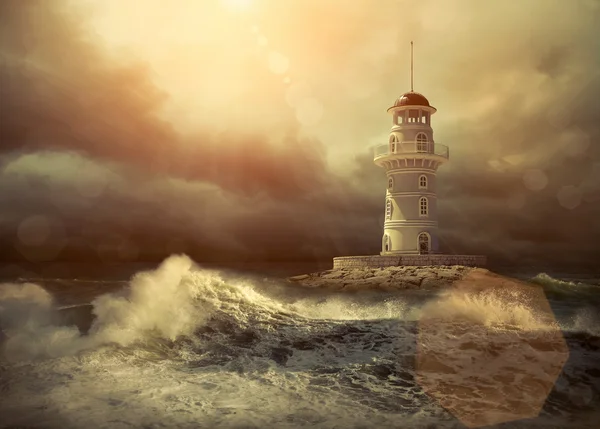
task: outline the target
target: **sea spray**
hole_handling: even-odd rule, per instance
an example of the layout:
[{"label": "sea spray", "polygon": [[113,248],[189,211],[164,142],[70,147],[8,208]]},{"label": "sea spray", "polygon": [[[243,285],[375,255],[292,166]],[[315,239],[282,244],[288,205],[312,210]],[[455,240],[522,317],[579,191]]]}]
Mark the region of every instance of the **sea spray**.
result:
[{"label": "sea spray", "polygon": [[4,335],[3,348],[6,356],[14,360],[20,360],[38,356],[46,356],[53,357],[71,352],[74,342],[79,339],[79,331],[75,327],[53,326],[58,317],[51,295],[38,285],[26,283],[24,284],[5,284],[0,286],[0,328]]},{"label": "sea spray", "polygon": [[95,319],[88,335],[82,335],[75,326],[55,326],[52,322],[57,320],[57,312],[48,293],[39,286],[30,284],[18,285],[2,285],[0,299],[0,322],[6,337],[3,346],[4,356],[12,360],[32,359],[38,357],[55,357],[73,354],[82,350],[113,343],[123,346],[127,346],[149,334],[172,340],[181,335],[188,335],[209,316],[198,308],[196,298],[207,283],[211,284],[223,282],[214,272],[204,272],[201,280],[189,278],[194,263],[186,256],[175,256],[168,259],[155,271],[140,273],[133,278],[128,288],[118,293],[102,295],[92,302]]},{"label": "sea spray", "polygon": [[[171,257],[153,272],[139,273],[122,291],[97,298],[91,306],[97,316],[88,335],[81,335],[75,327],[53,325],[54,306],[48,293],[36,285],[0,285],[4,295],[0,307],[19,300],[26,311],[5,313],[1,316],[12,340],[21,332],[32,336],[18,340],[33,343],[21,353],[23,362],[0,362],[0,413],[6,425],[64,427],[67,422],[79,427],[118,426],[148,427],[162,424],[171,427],[350,427],[456,427],[460,410],[475,415],[500,407],[504,413],[514,409],[515,401],[527,404],[552,382],[549,370],[561,366],[557,359],[564,353],[538,312],[541,287],[522,284],[523,289],[443,290],[427,293],[359,291],[353,294],[286,288],[285,284],[258,279],[236,278],[195,266],[185,257]],[[594,369],[598,363],[589,356],[598,340],[585,337],[586,348],[575,346],[565,368],[569,389],[588,385],[584,400],[550,392],[540,416],[527,420],[526,427],[568,428],[568,419],[590,410],[600,395]],[[567,341],[580,341],[581,336],[566,336]],[[581,324],[588,321],[581,312]],[[41,329],[25,329],[28,324]]]},{"label": "sea spray", "polygon": [[572,319],[571,323],[567,324],[563,329],[569,331],[588,334],[596,337],[600,337],[600,316],[597,309],[591,306],[586,306],[578,309]]},{"label": "sea spray", "polygon": [[551,312],[545,314],[535,308],[531,301],[531,297],[521,291],[492,289],[485,291],[474,291],[452,290],[442,292],[439,298],[429,302],[420,309],[420,316],[430,319],[450,320],[454,321],[462,320],[488,327],[512,326],[522,330],[556,329]]},{"label": "sea spray", "polygon": [[160,337],[172,340],[181,335],[188,335],[205,320],[207,315],[199,310],[195,305],[200,289],[198,285],[188,279],[194,263],[184,255],[168,258],[156,271],[137,274],[133,279],[125,294],[111,294],[101,296],[92,302],[96,319],[90,331],[90,335],[102,343],[112,342],[127,346],[148,332],[152,332]]},{"label": "sea spray", "polygon": [[[279,299],[247,279],[225,280],[220,272],[198,268],[186,255],[168,257],[156,270],[136,274],[127,287],[116,293],[101,295],[92,302],[95,319],[87,335],[82,335],[75,326],[56,326],[57,314],[50,295],[42,287],[32,284],[2,285],[0,299],[0,319],[6,338],[2,347],[5,357],[18,360],[30,358],[63,356],[107,344],[127,346],[148,336],[173,340],[182,336],[189,336],[217,310],[226,312],[238,325],[246,325],[250,314],[261,314],[264,321],[276,313],[292,314],[310,319],[361,320],[393,319],[400,320],[416,320],[425,315],[429,318],[466,319],[486,326],[507,324],[517,326],[521,329],[538,329],[544,326],[543,318],[532,309],[526,295],[514,290],[501,292],[493,290],[476,293],[453,290],[444,291],[440,296],[424,305],[409,305],[407,298],[393,297],[384,301],[368,302],[369,294],[358,297],[339,294],[299,299],[285,299],[279,288]],[[251,306],[257,307],[261,311],[251,311]]]}]

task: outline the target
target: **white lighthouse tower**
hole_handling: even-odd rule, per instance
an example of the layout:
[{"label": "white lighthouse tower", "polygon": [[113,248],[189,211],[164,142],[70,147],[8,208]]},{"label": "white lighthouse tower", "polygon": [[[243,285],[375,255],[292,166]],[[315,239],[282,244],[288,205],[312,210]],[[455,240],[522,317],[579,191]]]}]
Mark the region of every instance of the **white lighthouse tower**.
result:
[{"label": "white lighthouse tower", "polygon": [[387,177],[387,188],[385,204],[385,219],[381,255],[388,256],[398,255],[431,254],[439,253],[436,183],[436,173],[439,166],[448,161],[449,151],[447,146],[435,143],[431,119],[436,110],[423,95],[413,91],[413,78],[412,45],[411,41],[411,91],[400,96],[388,110],[392,117],[392,125],[388,142],[375,148],[374,162],[385,169]]},{"label": "white lighthouse tower", "polygon": [[441,254],[439,248],[436,187],[438,167],[449,160],[449,147],[435,142],[431,121],[431,116],[437,111],[422,94],[413,91],[413,45],[411,41],[411,91],[400,96],[388,110],[392,117],[392,124],[388,142],[375,148],[374,160],[375,164],[384,168],[387,176],[387,188],[385,202],[385,218],[382,241],[382,250],[379,255],[351,256],[339,256],[333,258],[333,269],[385,268],[391,266],[440,266],[445,265],[484,266],[488,263],[485,255]]}]

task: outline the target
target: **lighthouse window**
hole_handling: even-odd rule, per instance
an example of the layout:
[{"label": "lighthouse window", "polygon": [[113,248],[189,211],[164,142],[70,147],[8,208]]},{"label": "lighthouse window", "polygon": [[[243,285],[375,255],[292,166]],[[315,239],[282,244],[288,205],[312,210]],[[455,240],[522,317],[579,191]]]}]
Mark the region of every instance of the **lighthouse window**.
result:
[{"label": "lighthouse window", "polygon": [[422,197],[419,199],[420,215],[421,216],[428,216],[428,201],[426,197]]},{"label": "lighthouse window", "polygon": [[388,180],[388,189],[392,190],[391,189],[393,188],[393,179],[391,176]]},{"label": "lighthouse window", "polygon": [[422,133],[418,133],[416,138],[417,144],[417,152],[427,152],[427,146],[428,140],[426,134]]},{"label": "lighthouse window", "polygon": [[392,213],[392,202],[389,198],[386,203],[386,219],[391,219]]},{"label": "lighthouse window", "polygon": [[428,186],[427,180],[427,176],[423,175],[422,174],[419,178],[419,188],[422,189],[427,189],[427,184]]},{"label": "lighthouse window", "polygon": [[409,110],[408,119],[409,122],[412,123],[416,123],[419,117],[420,117],[419,110]]}]

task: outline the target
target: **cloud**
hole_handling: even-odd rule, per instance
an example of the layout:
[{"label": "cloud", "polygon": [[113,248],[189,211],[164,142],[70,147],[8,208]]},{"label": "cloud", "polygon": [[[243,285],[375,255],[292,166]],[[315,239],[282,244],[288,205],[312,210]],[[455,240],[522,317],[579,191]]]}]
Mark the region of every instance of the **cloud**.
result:
[{"label": "cloud", "polygon": [[[492,5],[468,0],[424,1],[338,2],[307,1],[284,5],[267,1],[254,11],[256,34],[213,5],[176,1],[167,12],[161,2],[148,1],[143,12],[147,30],[121,25],[100,2],[85,9],[64,1],[9,1],[0,2],[0,204],[0,237],[5,259],[46,260],[66,259],[131,260],[158,259],[173,251],[188,251],[196,258],[239,262],[245,260],[326,260],[335,255],[379,253],[385,186],[384,172],[373,164],[369,145],[385,141],[390,124],[385,110],[408,85],[408,41],[416,40],[415,86],[439,109],[433,120],[436,141],[451,147],[451,162],[440,169],[438,182],[440,225],[445,249],[456,252],[488,253],[492,260],[508,263],[594,265],[600,252],[600,204],[597,168],[600,163],[600,43],[595,36],[600,20],[600,9],[595,1],[551,2],[539,0]],[[139,12],[119,2],[117,10],[123,22]],[[24,245],[30,236],[45,242]],[[261,36],[268,40],[267,47],[256,42]]]},{"label": "cloud", "polygon": [[321,186],[325,169],[318,140],[299,137],[290,123],[284,142],[274,142],[266,136],[244,131],[213,133],[209,130],[184,136],[159,115],[168,95],[154,84],[149,66],[139,61],[113,61],[70,10],[65,2],[19,2],[9,1],[2,4],[3,33],[1,70],[3,84],[1,88],[2,108],[2,152],[33,152],[41,150],[72,151],[101,160],[126,163],[151,174],[163,174],[190,180],[205,180],[215,182],[231,191],[295,196]]}]

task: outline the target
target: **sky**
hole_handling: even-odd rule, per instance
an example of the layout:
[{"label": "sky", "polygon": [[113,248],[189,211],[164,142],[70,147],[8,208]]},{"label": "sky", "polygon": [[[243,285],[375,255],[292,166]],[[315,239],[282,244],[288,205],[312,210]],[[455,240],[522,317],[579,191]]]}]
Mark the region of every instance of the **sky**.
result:
[{"label": "sky", "polygon": [[451,161],[438,171],[438,208],[442,249],[450,253],[487,254],[492,263],[570,267],[600,267],[600,0],[524,0],[520,2],[463,0],[171,0],[5,0],[0,3],[0,260],[15,262],[90,261],[107,262],[157,261],[173,253],[186,253],[199,262],[328,261],[333,256],[379,254],[382,233],[386,182],[384,171],[373,164],[373,147],[386,142],[392,121],[386,111],[401,94],[410,90],[410,41],[414,40],[414,86],[439,110],[432,118],[435,142],[450,146]]}]

